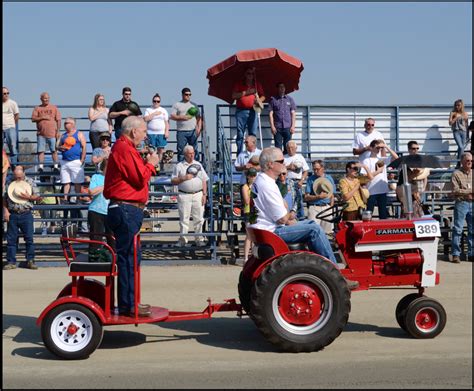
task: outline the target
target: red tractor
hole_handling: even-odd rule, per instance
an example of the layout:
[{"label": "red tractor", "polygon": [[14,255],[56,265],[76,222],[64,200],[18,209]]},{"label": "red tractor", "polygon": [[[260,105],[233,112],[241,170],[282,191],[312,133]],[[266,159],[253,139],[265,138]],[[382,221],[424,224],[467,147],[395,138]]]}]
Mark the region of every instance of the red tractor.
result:
[{"label": "red tractor", "polygon": [[[423,295],[425,288],[439,284],[439,274],[436,270],[438,239],[440,232],[439,222],[431,218],[413,220],[384,220],[338,222],[335,240],[342,264],[340,269],[324,257],[308,251],[305,244],[287,244],[278,236],[268,231],[247,229],[254,244],[252,256],[244,266],[239,283],[239,293],[242,306],[268,340],[283,350],[294,352],[319,350],[330,344],[343,330],[348,320],[350,309],[350,292],[347,286],[346,279],[360,282],[358,290],[367,290],[374,287],[414,286],[418,291],[402,298],[396,307],[395,314],[399,326],[415,338],[432,338],[440,334],[445,326],[447,317],[443,306],[437,301]],[[331,221],[339,221],[343,209],[340,203],[316,217]]]},{"label": "red tractor", "polygon": [[[385,287],[406,285],[415,287],[418,291],[402,298],[396,308],[396,318],[400,326],[415,338],[433,338],[442,331],[446,323],[446,313],[440,303],[423,295],[425,288],[439,283],[439,275],[436,271],[439,223],[431,218],[415,220],[386,220],[339,222],[335,241],[343,264],[341,269],[322,256],[308,251],[304,244],[288,245],[279,237],[268,231],[247,229],[254,243],[253,255],[246,263],[241,273],[238,287],[241,304],[232,299],[220,304],[210,304],[201,312],[180,312],[152,306],[150,317],[124,316],[114,313],[114,284],[117,274],[115,253],[106,243],[77,238],[73,235],[62,236],[61,241],[72,281],[62,289],[57,298],[44,309],[37,321],[41,325],[42,337],[46,347],[57,356],[68,359],[87,358],[101,343],[104,325],[134,324],[177,321],[210,318],[214,312],[236,311],[239,316],[246,312],[267,339],[284,351],[296,352],[320,350],[331,343],[343,330],[348,320],[351,304],[346,278],[360,283],[358,290],[365,290],[375,287]],[[111,254],[112,262],[90,263],[73,248],[76,243],[91,243],[102,244]],[[135,315],[140,301],[140,269],[135,255]],[[337,205],[329,212],[339,220],[342,209]],[[105,284],[89,277],[105,277]],[[137,235],[134,245],[136,251],[140,239]]]}]

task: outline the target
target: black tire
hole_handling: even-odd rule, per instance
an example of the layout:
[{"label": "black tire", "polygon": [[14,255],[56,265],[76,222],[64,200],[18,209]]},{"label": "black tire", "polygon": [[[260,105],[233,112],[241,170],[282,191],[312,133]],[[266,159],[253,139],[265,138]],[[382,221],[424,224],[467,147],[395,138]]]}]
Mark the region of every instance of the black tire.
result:
[{"label": "black tire", "polygon": [[[47,349],[58,357],[71,360],[88,358],[101,343],[103,335],[103,328],[100,322],[92,311],[82,305],[74,303],[67,303],[54,308],[46,315],[42,322],[41,328],[42,338]],[[70,325],[78,328],[70,338],[67,330]]]},{"label": "black tire", "polygon": [[320,350],[334,341],[340,334],[347,323],[351,306],[350,301],[350,292],[344,279],[334,264],[315,254],[303,253],[286,254],[271,263],[261,274],[253,286],[251,294],[250,312],[254,321],[267,340],[283,351],[292,352],[308,352]]},{"label": "black tire", "polygon": [[405,322],[406,331],[413,337],[419,339],[426,339],[433,338],[440,334],[446,325],[447,315],[442,305],[436,300],[426,297],[420,297],[410,303],[406,311]]},{"label": "black tire", "polygon": [[397,305],[395,312],[397,322],[402,329],[406,331],[405,322],[405,318],[406,310],[410,303],[421,296],[417,293],[412,293],[405,296],[401,299]]},{"label": "black tire", "polygon": [[252,284],[251,280],[244,276],[244,274],[242,270],[239,276],[238,290],[240,302],[244,311],[248,314],[250,315],[250,302],[251,296]]}]

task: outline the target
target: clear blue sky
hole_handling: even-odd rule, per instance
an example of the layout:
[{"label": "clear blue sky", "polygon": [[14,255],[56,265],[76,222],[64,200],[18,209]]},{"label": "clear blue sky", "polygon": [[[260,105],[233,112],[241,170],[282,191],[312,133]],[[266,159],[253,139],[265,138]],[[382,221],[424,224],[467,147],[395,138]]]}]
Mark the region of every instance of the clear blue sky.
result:
[{"label": "clear blue sky", "polygon": [[215,104],[224,102],[207,95],[206,69],[239,50],[276,47],[303,60],[304,66],[299,90],[292,95],[299,104],[450,104],[459,97],[472,104],[472,3],[163,3],[3,3],[3,85],[10,87],[11,98],[22,104],[38,104],[40,91],[49,91],[54,104],[90,104],[96,92],[104,92],[108,106],[121,97],[121,87],[132,86],[134,100],[147,105],[155,92],[160,92],[164,104],[171,104],[180,98],[181,87],[188,86],[193,90],[193,100],[204,105],[208,114],[215,114]]}]

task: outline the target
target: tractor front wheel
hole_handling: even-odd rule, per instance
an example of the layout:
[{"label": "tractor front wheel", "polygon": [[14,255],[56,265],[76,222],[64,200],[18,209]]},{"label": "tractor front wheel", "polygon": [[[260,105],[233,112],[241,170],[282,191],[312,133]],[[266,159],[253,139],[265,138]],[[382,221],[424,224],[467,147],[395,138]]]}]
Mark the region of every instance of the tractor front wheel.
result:
[{"label": "tractor front wheel", "polygon": [[334,341],[339,335],[347,323],[350,310],[350,292],[344,279],[334,264],[316,254],[302,253],[293,253],[281,257],[272,262],[261,274],[252,287],[250,306],[251,315],[258,328],[269,341],[284,351],[293,352],[308,352],[320,350]]},{"label": "tractor front wheel", "polygon": [[395,312],[397,322],[402,329],[406,331],[405,322],[405,317],[407,308],[411,302],[420,297],[423,297],[419,294],[417,293],[413,293],[405,296],[401,299],[397,305]]},{"label": "tractor front wheel", "polygon": [[436,300],[426,297],[419,297],[410,303],[406,309],[405,320],[405,329],[413,338],[424,339],[433,338],[440,334],[446,325],[447,317],[446,313],[442,305]]}]

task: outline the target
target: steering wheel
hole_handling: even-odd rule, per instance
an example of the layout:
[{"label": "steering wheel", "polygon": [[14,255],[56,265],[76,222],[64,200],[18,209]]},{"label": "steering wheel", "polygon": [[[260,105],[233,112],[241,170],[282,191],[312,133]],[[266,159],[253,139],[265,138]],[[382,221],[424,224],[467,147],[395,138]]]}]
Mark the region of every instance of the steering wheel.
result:
[{"label": "steering wheel", "polygon": [[340,201],[339,202],[335,202],[334,205],[318,213],[314,218],[318,219],[331,223],[337,224],[342,218],[343,211],[350,205],[346,202]]}]

